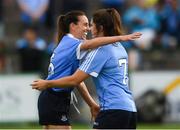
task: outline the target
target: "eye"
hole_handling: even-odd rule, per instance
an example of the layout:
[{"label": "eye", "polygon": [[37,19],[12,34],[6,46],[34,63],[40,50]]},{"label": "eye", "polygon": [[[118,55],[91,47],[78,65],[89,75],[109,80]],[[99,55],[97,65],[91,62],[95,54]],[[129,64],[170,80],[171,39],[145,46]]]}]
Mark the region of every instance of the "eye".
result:
[{"label": "eye", "polygon": [[85,23],[84,26],[88,27],[90,25],[87,23]]}]

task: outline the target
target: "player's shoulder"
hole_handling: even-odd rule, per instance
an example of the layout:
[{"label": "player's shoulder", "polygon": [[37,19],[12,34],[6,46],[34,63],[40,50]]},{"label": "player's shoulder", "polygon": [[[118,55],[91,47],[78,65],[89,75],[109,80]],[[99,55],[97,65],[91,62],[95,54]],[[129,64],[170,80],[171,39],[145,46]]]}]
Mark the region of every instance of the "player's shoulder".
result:
[{"label": "player's shoulder", "polygon": [[63,37],[64,40],[68,40],[76,42],[82,41],[81,40],[75,37],[71,34],[68,34]]},{"label": "player's shoulder", "polygon": [[100,46],[102,47],[99,47],[95,49],[93,49],[89,54],[89,56],[93,57],[92,56],[104,58],[107,57],[105,58],[109,57],[110,52],[109,48],[108,48],[104,46]]}]

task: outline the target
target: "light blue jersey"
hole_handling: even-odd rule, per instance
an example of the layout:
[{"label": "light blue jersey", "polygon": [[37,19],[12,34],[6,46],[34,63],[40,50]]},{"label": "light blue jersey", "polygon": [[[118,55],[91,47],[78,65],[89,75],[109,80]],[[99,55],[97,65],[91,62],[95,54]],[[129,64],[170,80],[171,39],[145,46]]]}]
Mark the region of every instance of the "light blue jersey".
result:
[{"label": "light blue jersey", "polygon": [[[83,41],[75,38],[70,34],[68,34],[63,37],[61,41],[55,49],[51,57],[48,71],[48,75],[47,80],[51,80],[58,79],[63,77],[72,75],[78,68],[79,66],[79,59],[81,56],[80,50],[80,46],[82,42]],[[70,91],[73,89],[71,88],[53,88],[54,91]]]},{"label": "light blue jersey", "polygon": [[79,68],[81,70],[92,76],[96,87],[97,93],[99,97],[99,101],[101,110],[118,109],[134,112],[136,112],[136,108],[133,99],[131,91],[129,90],[128,81],[128,56],[125,50],[121,44],[119,43],[114,43],[116,44],[112,44],[100,47],[96,49],[95,49],[89,53]]}]

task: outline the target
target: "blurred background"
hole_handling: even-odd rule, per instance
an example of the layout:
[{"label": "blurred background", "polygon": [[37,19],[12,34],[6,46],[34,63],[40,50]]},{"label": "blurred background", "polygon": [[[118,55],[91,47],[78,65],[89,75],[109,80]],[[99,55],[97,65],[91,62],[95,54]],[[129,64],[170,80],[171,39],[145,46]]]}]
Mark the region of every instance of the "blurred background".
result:
[{"label": "blurred background", "polygon": [[[122,43],[128,52],[129,56],[129,66],[130,88],[132,90],[136,103],[138,111],[138,128],[159,128],[180,129],[180,117],[180,0],[0,0],[0,128],[42,128],[38,125],[37,104],[37,100],[39,92],[31,89],[29,85],[34,79],[47,77],[47,68],[49,63],[49,59],[55,46],[56,26],[56,22],[57,16],[76,9],[85,11],[89,19],[95,10],[103,8],[115,8],[120,13],[125,32],[130,33],[137,31],[142,32],[143,36],[139,39],[133,42]],[[78,114],[72,105],[71,114],[73,124],[73,128],[91,128],[90,116],[89,109],[76,90],[75,90],[78,100],[77,106],[82,114]],[[92,96],[97,99],[95,90],[91,79],[88,79],[86,82]]]}]

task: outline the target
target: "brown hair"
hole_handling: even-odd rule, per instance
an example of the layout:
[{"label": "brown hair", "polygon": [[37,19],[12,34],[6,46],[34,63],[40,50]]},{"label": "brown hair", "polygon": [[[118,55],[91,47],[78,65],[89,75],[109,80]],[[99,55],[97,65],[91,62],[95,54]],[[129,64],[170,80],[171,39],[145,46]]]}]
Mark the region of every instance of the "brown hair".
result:
[{"label": "brown hair", "polygon": [[123,34],[123,30],[122,28],[120,15],[115,9],[111,8],[109,9],[101,9],[97,11],[93,14],[93,21],[95,24],[98,31],[100,31],[101,27],[103,27],[104,35],[105,36],[110,36],[121,35]]},{"label": "brown hair", "polygon": [[79,21],[78,16],[86,15],[85,14],[85,13],[81,11],[75,10],[77,11],[73,11],[66,13],[68,14],[62,15],[61,14],[58,18],[57,23],[57,42],[59,43],[64,35],[68,33],[69,33],[70,29],[69,31],[69,25],[72,23],[78,24],[76,23]]}]

